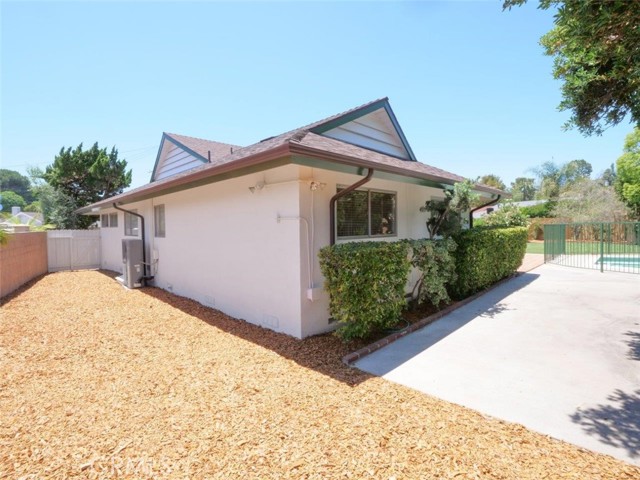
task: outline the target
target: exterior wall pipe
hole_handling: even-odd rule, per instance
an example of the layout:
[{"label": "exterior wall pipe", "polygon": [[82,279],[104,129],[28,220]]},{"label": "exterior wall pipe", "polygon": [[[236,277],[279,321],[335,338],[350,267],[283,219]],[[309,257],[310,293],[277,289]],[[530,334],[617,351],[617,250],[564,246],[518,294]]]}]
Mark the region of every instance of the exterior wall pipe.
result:
[{"label": "exterior wall pipe", "polygon": [[499,193],[496,198],[492,200],[485,204],[479,206],[473,209],[469,212],[469,228],[473,228],[473,213],[478,210],[485,207],[490,206],[496,203],[501,199],[501,195]]},{"label": "exterior wall pipe", "polygon": [[341,191],[336,193],[330,200],[330,245],[333,246],[336,240],[335,221],[335,207],[337,200],[370,181],[372,177],[374,172],[374,168],[369,168],[366,176],[362,179]]},{"label": "exterior wall pipe", "polygon": [[133,215],[141,219],[141,230],[142,234],[141,236],[143,244],[143,250],[142,254],[143,258],[143,281],[154,278],[147,275],[146,246],[145,224],[145,220],[142,215],[132,211],[124,209],[120,207],[114,201],[113,208],[120,211]]}]

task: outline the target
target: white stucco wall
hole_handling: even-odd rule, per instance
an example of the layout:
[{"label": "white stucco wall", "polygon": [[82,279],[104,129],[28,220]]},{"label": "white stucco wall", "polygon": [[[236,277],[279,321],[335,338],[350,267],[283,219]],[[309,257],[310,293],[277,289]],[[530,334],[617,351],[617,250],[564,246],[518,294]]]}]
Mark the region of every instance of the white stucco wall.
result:
[{"label": "white stucco wall", "polygon": [[[278,223],[278,216],[295,217],[299,216],[298,199],[298,167],[291,165],[208,185],[123,206],[127,209],[136,209],[145,216],[149,262],[158,259],[152,270],[155,285],[222,311],[234,317],[297,337],[301,337],[300,302],[297,294],[300,290],[300,245],[298,220],[284,220]],[[124,230],[124,218],[121,212],[118,229],[103,229],[103,267],[121,272],[121,240]],[[153,206],[165,204],[166,237],[154,238]],[[265,181],[269,186],[252,193],[248,188]]]},{"label": "white stucco wall", "polygon": [[[314,220],[313,263],[313,302],[307,298],[307,289],[303,287],[300,297],[302,312],[302,333],[304,337],[332,330],[336,326],[329,323],[329,296],[323,289],[324,279],[321,273],[317,256],[319,249],[330,244],[329,213],[330,198],[337,192],[337,185],[350,185],[360,180],[363,176],[352,175],[305,167],[301,167],[301,179],[312,179],[325,185],[312,193],[307,182],[300,182],[300,215]],[[424,238],[428,236],[426,225],[427,216],[418,209],[433,196],[442,196],[442,190],[409,184],[373,178],[369,183],[365,184],[362,188],[378,189],[397,193],[397,236],[372,238],[364,238],[363,240],[393,241],[408,238]],[[308,268],[304,251],[307,247],[305,235],[300,235],[300,249],[303,254],[301,265],[301,285],[305,286],[308,281]],[[355,240],[337,240],[337,243]]]},{"label": "white stucco wall", "polygon": [[[291,165],[122,206],[146,216],[147,260],[157,262],[152,269],[156,286],[193,299],[237,318],[300,338],[333,330],[335,325],[329,324],[328,297],[323,288],[324,282],[317,258],[319,249],[329,244],[329,203],[338,185],[351,185],[363,177]],[[381,241],[427,237],[426,215],[418,210],[430,196],[441,196],[441,190],[373,178],[364,188],[380,189],[397,193],[397,236],[380,238]],[[124,214],[118,211],[118,228],[102,228],[102,268],[122,272],[121,240],[124,236]],[[153,206],[165,204],[166,237],[155,239]],[[309,180],[323,184],[322,188],[311,191]],[[111,209],[100,213],[115,212]]]}]

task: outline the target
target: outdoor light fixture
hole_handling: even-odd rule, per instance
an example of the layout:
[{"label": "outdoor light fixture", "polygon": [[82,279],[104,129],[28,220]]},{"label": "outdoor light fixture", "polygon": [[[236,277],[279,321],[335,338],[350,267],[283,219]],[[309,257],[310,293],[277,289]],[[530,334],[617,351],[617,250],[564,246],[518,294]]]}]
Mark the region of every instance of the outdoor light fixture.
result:
[{"label": "outdoor light fixture", "polygon": [[252,194],[255,193],[256,190],[259,191],[263,189],[266,185],[265,182],[261,181],[263,182],[257,182],[254,187],[249,187],[249,189]]}]

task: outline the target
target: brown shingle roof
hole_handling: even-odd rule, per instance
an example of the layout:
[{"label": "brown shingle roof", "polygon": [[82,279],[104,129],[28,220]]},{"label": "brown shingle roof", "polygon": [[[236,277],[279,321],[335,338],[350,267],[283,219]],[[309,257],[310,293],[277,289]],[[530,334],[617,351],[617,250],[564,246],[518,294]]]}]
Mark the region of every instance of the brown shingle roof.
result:
[{"label": "brown shingle roof", "polygon": [[355,158],[360,165],[362,161],[370,162],[372,168],[380,167],[384,169],[387,168],[401,172],[413,172],[422,174],[439,179],[456,182],[465,181],[464,177],[443,170],[420,162],[409,161],[400,159],[361,147],[338,140],[309,132],[299,140],[293,140],[290,142],[313,149],[319,152],[333,153],[338,155]]},{"label": "brown shingle roof", "polygon": [[194,137],[169,133],[165,132],[165,135],[169,138],[197,153],[205,159],[207,159],[210,151],[212,161],[225,156],[232,152],[241,148],[240,146],[203,139]]},{"label": "brown shingle roof", "polygon": [[[82,208],[79,212],[88,213],[93,207],[105,207],[114,202],[132,201],[160,194],[170,189],[187,188],[191,185],[201,185],[205,179],[224,173],[296,154],[305,154],[312,155],[323,160],[370,168],[403,176],[426,179],[447,184],[463,181],[464,177],[446,171],[420,162],[403,160],[338,140],[313,133],[310,130],[378,102],[387,100],[383,98],[294,130],[275,136],[245,147],[241,147],[175,134],[165,134],[205,157],[210,149],[212,153],[212,162],[203,164],[191,169]],[[477,185],[478,190],[494,194],[505,194],[502,191],[482,185]]]}]

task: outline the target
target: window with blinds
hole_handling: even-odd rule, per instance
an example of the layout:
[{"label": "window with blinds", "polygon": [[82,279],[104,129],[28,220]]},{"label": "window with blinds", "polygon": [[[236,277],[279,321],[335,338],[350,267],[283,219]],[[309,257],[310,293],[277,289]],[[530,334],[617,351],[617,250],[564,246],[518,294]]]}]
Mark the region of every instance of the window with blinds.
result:
[{"label": "window with blinds", "polygon": [[[355,190],[338,199],[336,203],[336,233],[338,238],[372,237],[377,236],[397,236],[396,213],[396,192],[368,190]],[[338,187],[338,192],[343,191],[344,187]]]}]

